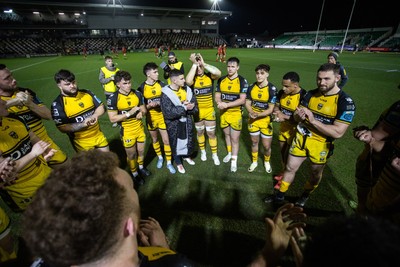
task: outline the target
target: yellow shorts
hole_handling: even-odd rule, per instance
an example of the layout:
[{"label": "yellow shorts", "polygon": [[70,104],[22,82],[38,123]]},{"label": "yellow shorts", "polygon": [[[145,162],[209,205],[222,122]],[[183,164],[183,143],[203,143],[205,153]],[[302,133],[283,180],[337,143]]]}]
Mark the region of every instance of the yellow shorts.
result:
[{"label": "yellow shorts", "polygon": [[146,138],[145,134],[144,129],[143,127],[139,127],[139,129],[127,129],[123,128],[122,131],[122,139],[123,145],[125,148],[129,148],[133,146],[138,142],[140,143],[144,143]]},{"label": "yellow shorts", "polygon": [[204,120],[209,121],[215,121],[216,119],[216,114],[214,109],[212,108],[207,108],[205,109],[199,109],[199,112],[194,115],[194,122],[199,122]]},{"label": "yellow shorts", "polygon": [[87,151],[91,149],[107,147],[108,146],[108,142],[106,138],[102,132],[98,132],[96,135],[89,138],[81,139],[74,139],[73,141],[73,145],[76,151]]},{"label": "yellow shorts", "polygon": [[[52,169],[44,163],[41,163],[41,160],[37,159],[35,163],[38,167],[28,174],[18,178],[14,184],[5,187],[5,192],[10,198],[9,200],[13,202],[20,210],[25,210],[32,200],[33,197],[37,190],[44,184]],[[13,204],[10,205],[12,208]]]},{"label": "yellow shorts", "polygon": [[252,135],[261,133],[264,136],[272,137],[273,133],[273,126],[270,120],[270,117],[264,117],[266,118],[254,119],[249,118],[248,123],[248,130],[251,136]]},{"label": "yellow shorts", "polygon": [[296,125],[288,124],[287,124],[283,122],[283,123],[280,124],[280,127],[278,139],[281,142],[285,142],[290,145],[292,142],[297,132]]},{"label": "yellow shorts", "polygon": [[296,132],[296,135],[291,145],[289,152],[292,155],[298,157],[309,157],[310,161],[315,164],[325,164],[327,160],[330,150],[331,146],[331,142],[322,142],[311,137],[304,136],[298,132]]},{"label": "yellow shorts", "polygon": [[160,112],[159,114],[155,113],[154,113],[150,116],[148,116],[146,117],[147,125],[148,130],[151,131],[158,130],[156,129],[166,130],[166,125],[162,113]]},{"label": "yellow shorts", "polygon": [[220,119],[220,123],[221,129],[223,129],[227,127],[230,127],[235,130],[240,131],[241,131],[242,127],[242,112],[240,111],[234,112],[225,112],[221,114]]},{"label": "yellow shorts", "polygon": [[57,151],[53,157],[46,163],[51,166],[56,165],[64,163],[67,159],[67,156],[61,149],[47,134],[42,134],[44,135],[38,135],[39,138],[44,141],[48,143],[50,143],[50,147],[56,150],[58,150]]}]

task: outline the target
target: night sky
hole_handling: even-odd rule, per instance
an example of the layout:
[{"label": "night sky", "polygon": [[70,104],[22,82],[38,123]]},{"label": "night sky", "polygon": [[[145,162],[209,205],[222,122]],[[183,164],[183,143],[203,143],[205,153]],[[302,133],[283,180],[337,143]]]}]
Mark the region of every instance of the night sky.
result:
[{"label": "night sky", "polygon": [[[267,33],[272,36],[291,31],[310,31],[317,30],[322,7],[323,0],[302,0],[304,1],[276,0],[269,1],[261,0],[221,0],[219,4],[220,9],[226,11],[232,11],[233,15],[227,20],[220,21],[220,34],[233,33],[243,33],[256,34]],[[358,0],[355,5],[349,29],[353,29],[377,27],[397,27],[400,21],[400,14],[391,1],[387,0],[379,0],[372,4],[368,1],[364,0]],[[350,0],[325,0],[323,15],[321,19],[320,30],[329,30],[346,29],[348,24],[354,1]],[[209,0],[169,1],[165,0],[120,0],[124,4],[145,5],[171,7],[210,9],[213,3]]]},{"label": "night sky", "polygon": [[[230,33],[258,35],[263,33],[269,36],[276,36],[286,32],[309,31],[313,31],[317,30],[323,2],[325,3],[320,25],[319,30],[335,30],[347,28],[354,1],[355,0],[305,0],[301,1],[297,0],[274,0],[270,1],[262,0],[222,0],[217,3],[222,11],[232,11],[233,15],[226,20],[220,20],[220,34],[224,35]],[[356,0],[349,29],[354,29],[378,27],[393,27],[396,29],[400,21],[400,14],[394,5],[392,0],[368,0]],[[146,6],[152,6],[182,8],[211,9],[212,1],[208,0],[97,0],[88,0],[84,3],[113,4],[114,1],[116,4]],[[53,2],[83,2],[80,0],[54,0]]]}]

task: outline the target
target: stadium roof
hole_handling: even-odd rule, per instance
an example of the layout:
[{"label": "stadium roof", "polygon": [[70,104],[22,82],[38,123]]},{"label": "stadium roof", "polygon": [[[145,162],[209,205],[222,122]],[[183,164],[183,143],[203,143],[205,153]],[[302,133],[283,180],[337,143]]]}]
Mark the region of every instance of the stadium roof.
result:
[{"label": "stadium roof", "polygon": [[12,1],[3,0],[0,4],[0,8],[4,10],[12,9],[16,14],[21,15],[31,14],[34,12],[49,13],[55,15],[61,12],[72,14],[85,12],[90,15],[110,15],[115,16],[120,15],[143,16],[166,17],[189,17],[203,19],[215,19],[220,20],[232,15],[232,11],[227,11],[207,9],[174,8],[147,6],[125,5],[117,0],[105,0],[104,4],[96,3],[89,3],[89,1],[82,2],[67,1],[63,2],[43,1],[11,0]]}]

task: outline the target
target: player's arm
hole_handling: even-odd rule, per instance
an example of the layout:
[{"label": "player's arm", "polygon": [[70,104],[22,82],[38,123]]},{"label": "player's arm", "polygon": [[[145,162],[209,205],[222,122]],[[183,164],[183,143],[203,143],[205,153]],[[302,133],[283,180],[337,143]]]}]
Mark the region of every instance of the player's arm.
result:
[{"label": "player's arm", "polygon": [[276,103],[275,103],[272,114],[275,115],[275,121],[286,121],[291,119],[291,116],[287,115],[286,115],[281,111],[280,107],[280,103],[278,102]]},{"label": "player's arm", "polygon": [[85,124],[83,120],[82,122],[71,123],[67,124],[57,125],[57,127],[61,132],[66,133],[75,132],[80,131],[88,127],[89,126]]},{"label": "player's arm", "polygon": [[7,109],[13,106],[22,106],[23,104],[21,99],[17,98],[13,98],[6,101],[6,107]]},{"label": "player's arm", "polygon": [[308,120],[309,123],[316,129],[323,134],[327,136],[331,137],[335,139],[339,138],[343,136],[347,130],[350,124],[335,120],[332,125],[325,124],[315,119],[313,114],[308,108],[302,107],[296,109],[295,114],[297,113],[302,120]]},{"label": "player's arm", "polygon": [[269,108],[265,110],[259,113],[258,112],[258,117],[265,117],[270,116],[273,112],[275,104],[269,103],[268,107]]},{"label": "player's arm", "polygon": [[230,102],[226,102],[227,106],[227,108],[233,108],[231,107],[241,106],[245,104],[246,100],[246,93],[241,93],[239,98],[234,101]]},{"label": "player's arm", "polygon": [[105,108],[103,104],[101,104],[101,105],[97,107],[94,113],[91,117],[91,118],[95,118],[96,120],[97,121],[99,117],[103,115],[105,112]]},{"label": "player's arm", "polygon": [[253,118],[254,111],[253,110],[251,105],[252,101],[252,100],[247,98],[245,102],[245,107],[249,115]]},{"label": "player's arm", "polygon": [[29,108],[30,110],[43,119],[49,120],[52,118],[50,110],[44,105],[40,103],[40,104],[35,102],[32,95],[29,94],[27,90],[26,92],[18,92],[17,94],[17,98],[19,94],[23,95],[23,104]]},{"label": "player's arm", "polygon": [[192,62],[193,63],[189,71],[186,76],[186,83],[188,86],[192,86],[194,83],[194,77],[195,77],[198,65],[196,61],[196,54],[194,53],[192,53],[189,58]]},{"label": "player's arm", "polygon": [[120,114],[115,110],[108,110],[107,112],[109,119],[111,123],[121,122],[126,120],[132,116],[132,113],[130,112],[124,112]]},{"label": "player's arm", "polygon": [[17,172],[15,168],[16,162],[9,157],[6,158],[2,157],[2,151],[0,151],[0,188],[9,184],[17,178]]},{"label": "player's arm", "polygon": [[140,112],[138,113],[136,117],[137,119],[141,119],[145,116],[147,112],[146,106],[147,105],[143,104],[138,108],[140,108]]},{"label": "player's arm", "polygon": [[391,125],[383,120],[382,120],[376,126],[375,125],[371,131],[371,135],[377,140],[385,140],[399,134],[400,130],[400,128]]},{"label": "player's arm", "polygon": [[16,171],[18,172],[22,169],[33,160],[39,156],[46,153],[51,151],[51,148],[49,151],[50,145],[50,144],[46,142],[41,140],[31,131],[30,130],[29,135],[31,140],[32,146],[33,144],[31,151],[27,154],[14,162],[16,163],[15,167]]},{"label": "player's arm", "polygon": [[217,105],[222,102],[221,97],[221,93],[219,92],[215,92],[215,101]]},{"label": "player's arm", "polygon": [[207,70],[210,74],[211,72],[211,79],[215,80],[220,78],[221,76],[222,75],[220,70],[216,67],[212,65],[208,64],[204,62],[204,65],[203,63],[205,70]]}]

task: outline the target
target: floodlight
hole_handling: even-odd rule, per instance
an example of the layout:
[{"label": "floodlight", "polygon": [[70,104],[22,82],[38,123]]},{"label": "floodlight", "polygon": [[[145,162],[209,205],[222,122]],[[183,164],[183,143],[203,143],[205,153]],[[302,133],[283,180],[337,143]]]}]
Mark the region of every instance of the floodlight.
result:
[{"label": "floodlight", "polygon": [[218,2],[221,2],[221,0],[209,0],[213,3],[212,4],[210,11],[219,11],[221,12],[220,6],[219,6]]},{"label": "floodlight", "polygon": [[4,10],[4,13],[12,13],[14,11],[11,9],[7,9],[9,10]]}]

